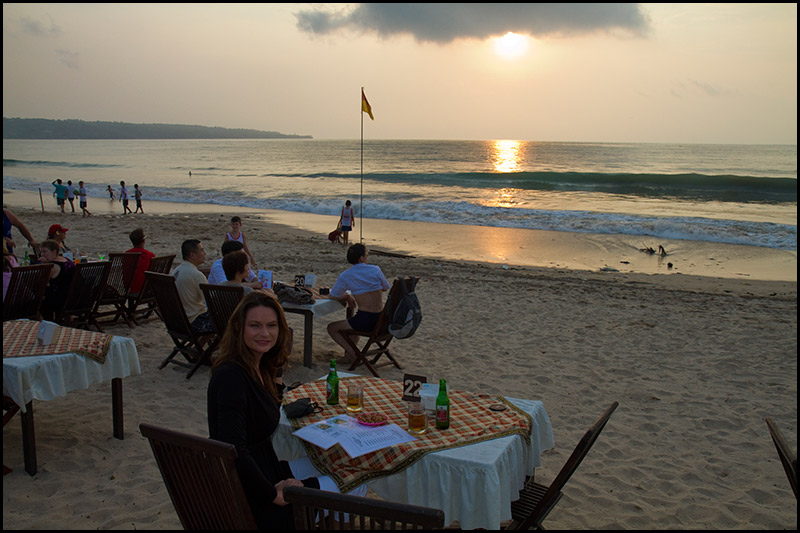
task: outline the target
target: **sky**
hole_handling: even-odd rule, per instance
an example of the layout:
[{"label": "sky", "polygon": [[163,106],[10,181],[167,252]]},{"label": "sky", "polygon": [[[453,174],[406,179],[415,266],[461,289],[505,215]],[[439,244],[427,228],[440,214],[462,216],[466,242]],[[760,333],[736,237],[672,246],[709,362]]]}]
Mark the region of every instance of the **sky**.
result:
[{"label": "sky", "polygon": [[[531,141],[792,144],[797,142],[797,4],[111,4],[3,4],[3,117],[204,125],[310,135],[317,139],[359,139],[370,139],[507,139]],[[361,87],[372,106],[374,121],[361,114]]]}]

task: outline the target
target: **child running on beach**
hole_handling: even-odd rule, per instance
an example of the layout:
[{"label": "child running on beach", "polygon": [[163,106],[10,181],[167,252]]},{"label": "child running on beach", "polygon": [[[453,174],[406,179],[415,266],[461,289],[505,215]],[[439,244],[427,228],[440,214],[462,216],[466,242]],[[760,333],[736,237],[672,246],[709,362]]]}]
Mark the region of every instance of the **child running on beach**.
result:
[{"label": "child running on beach", "polygon": [[114,192],[110,185],[107,186],[107,191],[109,194],[110,200],[112,200],[113,202],[114,196]]},{"label": "child running on beach", "polygon": [[243,249],[249,258],[252,269],[256,267],[256,262],[248,247],[244,234],[241,230],[242,222],[240,216],[233,216],[231,219],[231,232],[226,232],[225,241],[232,240],[241,242],[243,245]]}]

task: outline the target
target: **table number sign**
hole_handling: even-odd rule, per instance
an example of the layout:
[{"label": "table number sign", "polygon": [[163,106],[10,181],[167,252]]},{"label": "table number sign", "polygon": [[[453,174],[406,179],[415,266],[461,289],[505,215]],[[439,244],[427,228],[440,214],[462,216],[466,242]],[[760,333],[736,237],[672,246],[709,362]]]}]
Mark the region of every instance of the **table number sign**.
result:
[{"label": "table number sign", "polygon": [[295,287],[302,288],[306,287],[305,286],[305,275],[295,275],[294,283]]},{"label": "table number sign", "polygon": [[422,384],[427,383],[427,378],[423,376],[409,374],[405,374],[403,380],[403,394],[402,398],[404,401],[415,402],[420,402],[420,397],[419,392],[422,386]]}]

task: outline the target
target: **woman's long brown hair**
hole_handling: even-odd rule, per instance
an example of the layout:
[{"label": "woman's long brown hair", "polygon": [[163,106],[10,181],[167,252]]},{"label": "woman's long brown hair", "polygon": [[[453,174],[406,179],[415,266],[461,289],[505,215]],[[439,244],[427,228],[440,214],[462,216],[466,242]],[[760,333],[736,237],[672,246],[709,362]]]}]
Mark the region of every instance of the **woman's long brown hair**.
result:
[{"label": "woman's long brown hair", "polygon": [[[221,364],[227,361],[232,361],[245,368],[257,383],[263,381],[268,392],[277,400],[278,394],[275,384],[275,379],[279,370],[285,366],[288,361],[290,338],[290,332],[283,309],[275,297],[261,291],[256,290],[245,296],[232,313],[221,341],[219,351],[212,368],[212,373]],[[278,337],[273,347],[263,355],[258,368],[256,369],[253,355],[244,343],[243,333],[247,312],[251,309],[259,306],[271,308],[277,313],[279,328]]]}]

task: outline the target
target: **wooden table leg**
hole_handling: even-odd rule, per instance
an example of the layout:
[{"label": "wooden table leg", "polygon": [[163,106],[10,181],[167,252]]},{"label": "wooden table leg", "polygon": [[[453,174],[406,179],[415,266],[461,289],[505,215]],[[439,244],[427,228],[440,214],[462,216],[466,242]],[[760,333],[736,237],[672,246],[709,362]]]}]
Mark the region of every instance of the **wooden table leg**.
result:
[{"label": "wooden table leg", "polygon": [[122,382],[122,378],[112,378],[112,407],[113,429],[113,435],[120,440],[124,440],[123,406]]},{"label": "wooden table leg", "polygon": [[313,327],[313,313],[309,311],[304,313],[304,366],[311,368],[312,364],[312,359]]},{"label": "wooden table leg", "polygon": [[25,469],[32,477],[38,472],[37,463],[33,411],[33,403],[31,401],[26,404],[26,412],[21,412],[23,449]]}]

